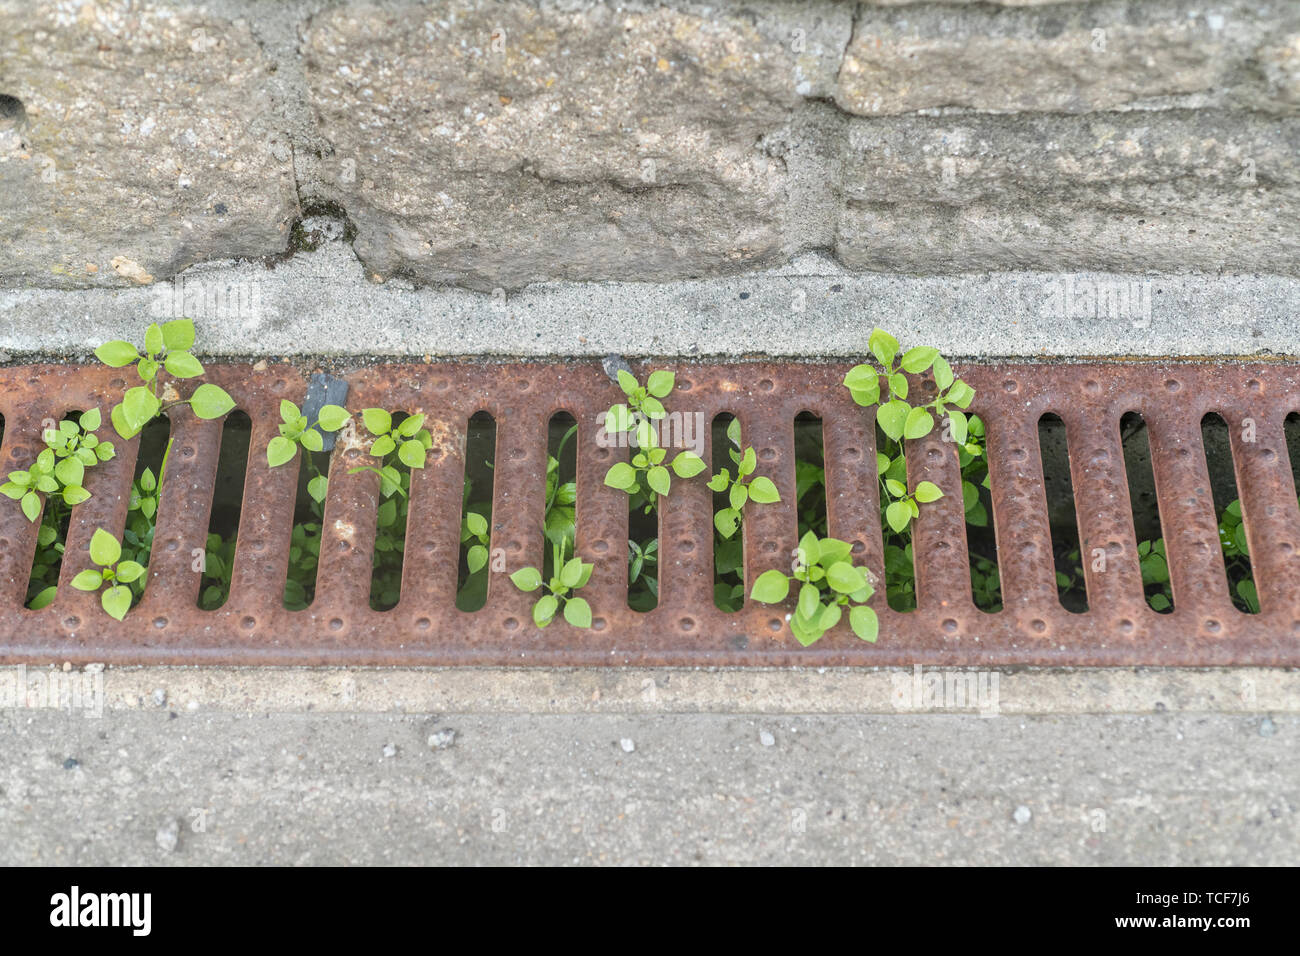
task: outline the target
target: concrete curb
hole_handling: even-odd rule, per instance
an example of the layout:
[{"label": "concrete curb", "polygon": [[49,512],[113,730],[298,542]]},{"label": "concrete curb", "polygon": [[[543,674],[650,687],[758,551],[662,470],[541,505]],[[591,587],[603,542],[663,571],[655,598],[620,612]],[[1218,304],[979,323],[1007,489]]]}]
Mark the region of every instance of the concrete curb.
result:
[{"label": "concrete curb", "polygon": [[1051,356],[1272,356],[1300,354],[1294,318],[1300,311],[1300,279],[1281,276],[1141,275],[1010,272],[940,276],[848,272],[821,255],[803,255],[788,267],[736,277],[660,283],[544,283],[510,294],[415,286],[401,279],[380,283],[366,277],[349,246],[338,240],[270,267],[257,261],[193,267],[176,281],[128,290],[0,289],[0,349],[12,359],[87,355],[95,345],[113,338],[141,339],[147,322],[185,316],[196,319],[201,354],[231,356],[600,357],[612,352],[636,356],[745,357],[851,357],[864,355],[872,326],[885,326],[906,344],[934,344],[952,358],[1041,358]]},{"label": "concrete curb", "polygon": [[25,680],[33,705],[47,709],[50,689],[73,685],[83,692],[82,703],[71,710],[92,711],[96,687],[106,714],[142,710],[287,713],[632,714],[677,713],[758,714],[961,714],[1006,715],[1208,713],[1300,713],[1300,671],[1255,668],[1200,670],[1172,669],[1111,670],[1101,669],[1011,671],[826,670],[516,669],[114,668],[105,670],[92,665],[86,671],[11,667],[0,669],[0,710],[15,710],[14,680]]}]

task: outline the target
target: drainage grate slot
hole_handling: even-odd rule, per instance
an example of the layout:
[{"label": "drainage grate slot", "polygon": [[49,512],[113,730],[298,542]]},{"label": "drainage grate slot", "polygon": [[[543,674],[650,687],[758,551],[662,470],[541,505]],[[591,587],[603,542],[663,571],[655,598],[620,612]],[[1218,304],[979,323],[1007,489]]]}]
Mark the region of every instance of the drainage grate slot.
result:
[{"label": "drainage grate slot", "polygon": [[299,611],[307,609],[314,601],[321,557],[322,537],[326,497],[321,497],[323,488],[333,493],[336,476],[331,468],[333,452],[309,452],[303,449],[295,460],[278,467],[277,471],[298,468],[287,571],[282,599],[285,609]]},{"label": "drainage grate slot", "polygon": [[979,610],[992,613],[1001,610],[1002,598],[993,514],[991,486],[987,457],[979,451],[985,436],[985,424],[979,416],[972,413],[968,417],[968,445],[971,451],[959,443],[958,452],[962,483],[962,505],[965,518],[973,603]]},{"label": "drainage grate slot", "polygon": [[[376,480],[381,495],[376,507],[376,528],[370,584],[369,605],[375,611],[386,611],[395,607],[400,599],[408,523],[412,475],[410,470],[400,466],[399,453],[396,449],[385,456],[379,466],[395,468],[400,477],[400,484],[396,485]],[[394,432],[411,416],[408,412],[396,411],[391,414]]]},{"label": "drainage grate slot", "polygon": [[198,605],[205,610],[214,610],[224,605],[229,596],[246,473],[250,464],[252,423],[248,415],[240,409],[230,413],[222,426],[214,494],[201,566],[202,571]]},{"label": "drainage grate slot", "polygon": [[[173,444],[171,421],[165,413],[154,419],[140,433],[133,481],[128,502],[126,521],[121,541],[122,549],[121,560],[132,560],[148,568],[152,556],[163,496]],[[151,575],[146,572],[130,584],[134,595],[132,607],[140,603]]]},{"label": "drainage grate slot", "polygon": [[[660,518],[656,506],[651,504],[645,488],[641,488],[637,493],[627,496],[628,532],[626,547],[628,561],[626,598],[627,606],[638,613],[654,610],[659,604],[659,536]],[[634,446],[630,452],[635,455],[637,450]]]},{"label": "drainage grate slot", "polygon": [[[917,584],[913,553],[913,534],[917,524],[906,510],[907,493],[919,478],[926,465],[917,458],[919,443],[913,441],[911,449],[891,439],[877,425],[875,438],[878,491],[880,496],[886,594],[888,606],[894,611],[911,612],[917,608]],[[907,517],[899,529],[890,523],[891,510],[896,504],[898,513]]]},{"label": "drainage grate slot", "polygon": [[496,446],[496,427],[494,418],[486,412],[478,411],[468,419],[466,436],[461,521],[459,564],[456,605],[461,611],[478,611],[486,602],[492,550],[491,528]]},{"label": "drainage grate slot", "polygon": [[[1222,416],[1216,413],[1208,413],[1201,419],[1201,433],[1218,527],[1220,547],[1230,595],[1235,608],[1246,613],[1258,613],[1260,608],[1258,594],[1252,573],[1246,523],[1243,514],[1242,503],[1238,494],[1234,466],[1233,440],[1229,437],[1229,428]],[[1256,444],[1259,436],[1257,423],[1252,417],[1241,421],[1239,439],[1246,444]]]},{"label": "drainage grate slot", "polygon": [[543,577],[548,580],[561,570],[555,563],[555,549],[562,549],[563,559],[567,560],[575,556],[576,531],[576,457],[578,425],[573,415],[567,412],[559,412],[552,416],[548,425],[548,452],[546,476],[546,503],[543,523],[545,542]]},{"label": "drainage grate slot", "polygon": [[[745,599],[745,584],[743,576],[743,542],[745,533],[743,514],[738,524],[730,510],[732,505],[729,490],[713,493],[714,532],[713,537],[713,582],[715,607],[730,613],[738,611],[743,607]],[[729,477],[735,477],[743,446],[740,420],[729,412],[714,416],[711,427],[712,467],[709,475],[718,475],[726,468]]]},{"label": "drainage grate slot", "polygon": [[1152,469],[1150,444],[1145,421],[1139,412],[1127,412],[1120,420],[1120,430],[1130,502],[1130,510],[1136,537],[1137,554],[1145,598],[1150,608],[1164,614],[1173,610],[1173,597]]},{"label": "drainage grate slot", "polygon": [[[1065,610],[1075,613],[1084,613],[1088,605],[1071,471],[1073,461],[1065,424],[1057,414],[1049,413],[1041,416],[1038,425],[1039,443],[1050,526],[1058,597]],[[1089,562],[1099,566],[1102,555],[1089,555]]]},{"label": "drainage grate slot", "polygon": [[[44,503],[41,510],[36,553],[31,569],[26,595],[26,606],[31,609],[38,609],[51,603],[55,597],[69,524],[71,509],[59,495],[43,495]],[[58,424],[51,419],[44,423],[47,427],[56,428],[61,426],[63,422],[75,423],[79,420],[81,412],[75,411],[65,416]],[[3,421],[0,417],[0,437],[3,437]]]},{"label": "drainage grate slot", "polygon": [[[1298,497],[1300,497],[1300,413],[1292,412],[1285,417],[1283,427],[1285,443],[1289,462],[1293,489]],[[0,421],[0,429],[4,423]]]}]

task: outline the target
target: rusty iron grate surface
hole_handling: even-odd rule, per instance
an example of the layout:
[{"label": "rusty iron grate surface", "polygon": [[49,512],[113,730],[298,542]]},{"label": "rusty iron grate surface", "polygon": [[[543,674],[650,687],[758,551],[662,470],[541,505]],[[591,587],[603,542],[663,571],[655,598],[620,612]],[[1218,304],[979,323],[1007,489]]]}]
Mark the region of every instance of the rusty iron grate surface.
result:
[{"label": "rusty iron grate surface", "polygon": [[[628,451],[597,446],[596,417],[620,396],[597,364],[433,364],[376,366],[350,374],[352,409],[373,405],[428,413],[435,446],[413,481],[400,603],[387,612],[368,606],[378,487],[375,475],[334,472],[326,505],[316,596],[308,610],[282,607],[298,464],[268,469],[263,450],[277,427],[279,399],[303,400],[306,379],[291,366],[210,366],[207,379],[225,387],[253,422],[230,599],[220,610],[201,611],[190,550],[205,543],[223,423],[198,421],[186,409],[171,415],[173,441],[143,601],[119,624],[68,582],[89,563],[86,546],[95,527],[121,532],[139,439],[119,443],[119,456],[95,469],[88,485],[94,496],[73,511],[57,600],[40,611],[22,607],[38,528],[5,499],[0,510],[0,661],[25,662],[421,665],[1300,665],[1300,517],[1282,422],[1300,406],[1300,367],[1292,365],[971,365],[956,370],[978,390],[972,410],[985,420],[1004,609],[990,614],[973,605],[955,447],[934,433],[909,448],[910,480],[933,479],[948,495],[923,509],[914,536],[918,609],[892,612],[878,589],[879,643],[862,643],[843,622],[810,648],[800,647],[783,621],[785,610],[751,602],[734,614],[713,606],[712,498],[702,478],[676,482],[660,513],[660,606],[644,614],[627,608],[627,496],[603,485],[604,472]],[[846,364],[751,363],[724,365],[654,363],[678,373],[672,407],[705,414],[734,413],[784,500],[745,511],[744,567],[747,582],[771,566],[787,569],[796,534],[793,419],[805,410],[823,419],[829,533],[851,542],[879,577],[883,569],[874,448],[874,412],[856,407],[841,384]],[[530,624],[531,596],[516,591],[505,574],[491,574],[487,605],[475,613],[455,608],[465,436],[469,417],[480,410],[492,414],[497,428],[491,546],[504,548],[508,571],[541,562],[547,420],[565,410],[578,420],[578,551],[597,567],[584,593],[595,610],[595,629],[578,631],[560,622],[541,632]],[[42,420],[96,405],[106,409],[128,383],[121,370],[27,365],[0,370],[4,470],[26,467],[38,449]],[[1066,612],[1057,595],[1036,422],[1048,411],[1066,422],[1082,553],[1106,549],[1106,573],[1085,570],[1089,612]],[[1175,603],[1173,614],[1155,613],[1143,596],[1118,422],[1131,410],[1146,420]],[[1226,419],[1261,607],[1259,614],[1243,614],[1230,601],[1200,427],[1207,411]],[[1257,424],[1256,441],[1244,442],[1239,424],[1248,417]]]}]

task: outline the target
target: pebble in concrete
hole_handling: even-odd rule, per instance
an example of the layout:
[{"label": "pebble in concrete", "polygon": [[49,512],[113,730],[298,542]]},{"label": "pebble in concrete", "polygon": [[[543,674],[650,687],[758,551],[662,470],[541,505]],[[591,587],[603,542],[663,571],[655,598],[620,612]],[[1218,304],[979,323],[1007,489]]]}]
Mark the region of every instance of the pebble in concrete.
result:
[{"label": "pebble in concrete", "polygon": [[428,747],[432,750],[438,750],[447,749],[455,745],[456,731],[452,729],[442,729],[430,735],[427,740]]},{"label": "pebble in concrete", "polygon": [[178,844],[180,830],[178,820],[170,819],[156,831],[155,840],[158,847],[166,852],[174,852]]}]

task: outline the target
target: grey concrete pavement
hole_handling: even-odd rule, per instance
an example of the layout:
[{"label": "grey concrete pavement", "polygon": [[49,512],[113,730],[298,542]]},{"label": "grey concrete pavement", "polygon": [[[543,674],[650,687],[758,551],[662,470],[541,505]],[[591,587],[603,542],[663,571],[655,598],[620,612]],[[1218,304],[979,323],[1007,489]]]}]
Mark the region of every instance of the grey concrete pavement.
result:
[{"label": "grey concrete pavement", "polygon": [[1300,860],[1300,674],[1273,670],[1018,671],[999,674],[998,717],[941,709],[919,712],[897,694],[915,675],[905,671],[357,670],[254,668],[91,669],[91,673],[28,669],[28,682],[54,674],[102,681],[102,717],[41,706],[0,708],[0,862],[11,864],[614,863],[1293,864]]},{"label": "grey concrete pavement", "polygon": [[[178,713],[159,711],[117,714],[101,723],[50,713],[0,719],[7,743],[0,803],[0,860],[6,863],[149,864],[546,864],[944,863],[959,864],[1296,864],[1300,720],[1280,717],[1262,737],[1259,718],[1224,715],[984,718],[959,716],[523,715],[399,715]],[[431,750],[426,739],[439,730],[455,730],[453,745]]]}]

